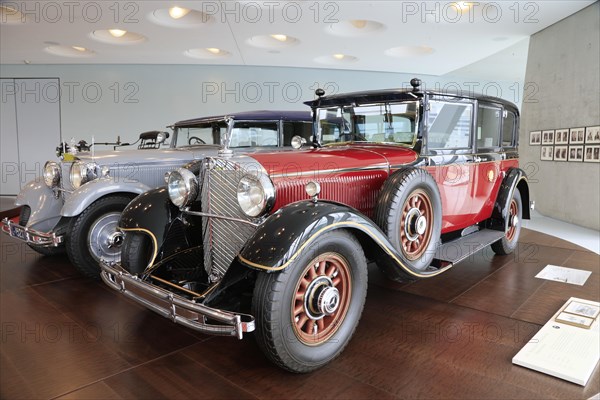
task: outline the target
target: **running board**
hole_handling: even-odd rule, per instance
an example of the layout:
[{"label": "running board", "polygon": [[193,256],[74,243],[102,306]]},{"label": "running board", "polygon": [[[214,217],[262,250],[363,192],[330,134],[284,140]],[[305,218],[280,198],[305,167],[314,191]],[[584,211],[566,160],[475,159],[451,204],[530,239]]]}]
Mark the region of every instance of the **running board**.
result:
[{"label": "running board", "polygon": [[454,240],[443,244],[437,248],[433,263],[434,266],[442,267],[448,264],[455,264],[467,258],[471,255],[502,238],[505,234],[504,232],[487,229],[482,230]]}]

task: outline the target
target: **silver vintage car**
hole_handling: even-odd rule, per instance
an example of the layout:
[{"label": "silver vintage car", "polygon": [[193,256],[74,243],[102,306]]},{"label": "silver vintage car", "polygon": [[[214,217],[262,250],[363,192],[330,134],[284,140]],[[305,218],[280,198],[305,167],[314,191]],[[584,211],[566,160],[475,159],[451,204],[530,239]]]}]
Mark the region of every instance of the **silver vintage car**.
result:
[{"label": "silver vintage car", "polygon": [[[297,136],[309,139],[311,134],[311,116],[309,112],[293,111],[253,111],[180,121],[169,127],[173,130],[172,135],[157,131],[140,135],[139,149],[87,152],[78,153],[73,161],[48,161],[44,167],[43,176],[28,183],[16,198],[16,206],[23,206],[18,220],[1,220],[2,231],[23,241],[41,254],[50,255],[66,251],[71,261],[82,274],[91,278],[99,278],[100,270],[98,262],[102,259],[120,262],[121,246],[124,236],[116,228],[121,213],[130,201],[138,195],[165,184],[165,175],[170,171],[190,161],[237,151],[246,153],[282,147],[291,145],[292,137]],[[165,142],[170,135],[170,143]]]}]

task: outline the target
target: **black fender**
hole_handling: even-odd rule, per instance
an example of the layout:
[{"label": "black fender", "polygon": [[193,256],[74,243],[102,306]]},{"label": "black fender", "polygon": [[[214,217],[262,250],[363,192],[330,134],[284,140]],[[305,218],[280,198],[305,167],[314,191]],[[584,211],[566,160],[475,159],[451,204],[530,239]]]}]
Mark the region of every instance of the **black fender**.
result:
[{"label": "black fender", "polygon": [[131,231],[139,231],[148,235],[152,238],[156,252],[160,251],[164,244],[167,233],[172,223],[181,217],[181,210],[171,202],[166,187],[159,188],[150,190],[134,198],[125,209],[121,215],[118,227],[124,232]]},{"label": "black fender", "polygon": [[398,252],[389,241],[387,237],[375,223],[357,210],[341,204],[328,201],[300,201],[283,207],[267,218],[247,242],[238,255],[239,262],[245,266],[260,271],[270,273],[281,271],[288,267],[298,256],[308,244],[314,241],[318,241],[319,236],[328,231],[338,229],[345,229],[356,235],[365,249],[375,246],[391,260],[395,266],[413,278],[425,278],[434,276],[448,269],[451,265],[441,269],[434,268],[423,271],[416,270],[403,263]]},{"label": "black fender", "polygon": [[513,196],[515,188],[519,189],[523,206],[522,215],[522,219],[530,219],[530,192],[526,174],[521,168],[510,168],[502,182],[496,199],[491,217],[488,224],[488,228],[505,231],[507,222],[506,218],[509,210],[510,202]]}]

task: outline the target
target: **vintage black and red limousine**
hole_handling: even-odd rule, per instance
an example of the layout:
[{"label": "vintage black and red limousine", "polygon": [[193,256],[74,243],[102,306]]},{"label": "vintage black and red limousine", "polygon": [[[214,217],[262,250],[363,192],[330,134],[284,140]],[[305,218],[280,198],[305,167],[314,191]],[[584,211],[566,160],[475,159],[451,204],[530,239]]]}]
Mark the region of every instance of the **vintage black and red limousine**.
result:
[{"label": "vintage black and red limousine", "polygon": [[299,137],[292,140],[297,151],[231,155],[227,152],[190,164],[169,174],[168,186],[139,195],[125,210],[118,226],[125,234],[121,264],[103,263],[103,278],[106,284],[175,322],[206,333],[241,337],[252,330],[267,357],[280,367],[297,372],[307,372],[323,366],[339,354],[348,343],[361,317],[367,289],[367,261],[374,261],[392,279],[420,279],[438,275],[465,258],[489,245],[498,254],[505,255],[515,250],[523,218],[529,218],[529,189],[524,171],[519,168],[517,148],[519,113],[515,105],[499,98],[434,92],[420,89],[420,81],[414,79],[412,89],[392,89],[325,96],[319,89],[315,101],[308,102],[314,117],[312,144]]}]

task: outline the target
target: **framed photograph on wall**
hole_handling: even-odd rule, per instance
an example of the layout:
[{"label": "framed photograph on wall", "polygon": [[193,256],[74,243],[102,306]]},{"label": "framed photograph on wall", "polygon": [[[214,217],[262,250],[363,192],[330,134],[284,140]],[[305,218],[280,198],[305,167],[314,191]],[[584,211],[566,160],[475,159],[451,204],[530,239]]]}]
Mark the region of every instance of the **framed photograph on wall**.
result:
[{"label": "framed photograph on wall", "polygon": [[585,133],[585,143],[588,144],[600,144],[600,126],[593,126],[591,127],[587,127]]},{"label": "framed photograph on wall", "polygon": [[600,161],[600,145],[594,145],[590,146],[586,145],[585,147],[584,156],[584,162],[592,162],[599,163]]},{"label": "framed photograph on wall", "polygon": [[530,133],[529,144],[532,145],[540,145],[541,143],[541,135],[542,135],[541,131],[531,131]]},{"label": "framed photograph on wall", "polygon": [[583,161],[583,156],[584,146],[580,145],[579,146],[575,145],[577,146],[569,146],[568,157],[568,161],[579,161],[579,162]]},{"label": "framed photograph on wall", "polygon": [[549,145],[554,144],[554,130],[546,130],[542,131],[542,145]]},{"label": "framed photograph on wall", "polygon": [[554,161],[567,161],[568,159],[568,146],[554,146]]},{"label": "framed photograph on wall", "polygon": [[555,131],[555,144],[568,144],[569,142],[569,129],[559,129]]},{"label": "framed photograph on wall", "polygon": [[572,144],[583,144],[584,142],[584,138],[585,128],[571,128],[570,131],[570,139],[569,143]]},{"label": "framed photograph on wall", "polygon": [[553,159],[553,146],[541,146],[541,160],[546,161],[552,161]]}]

